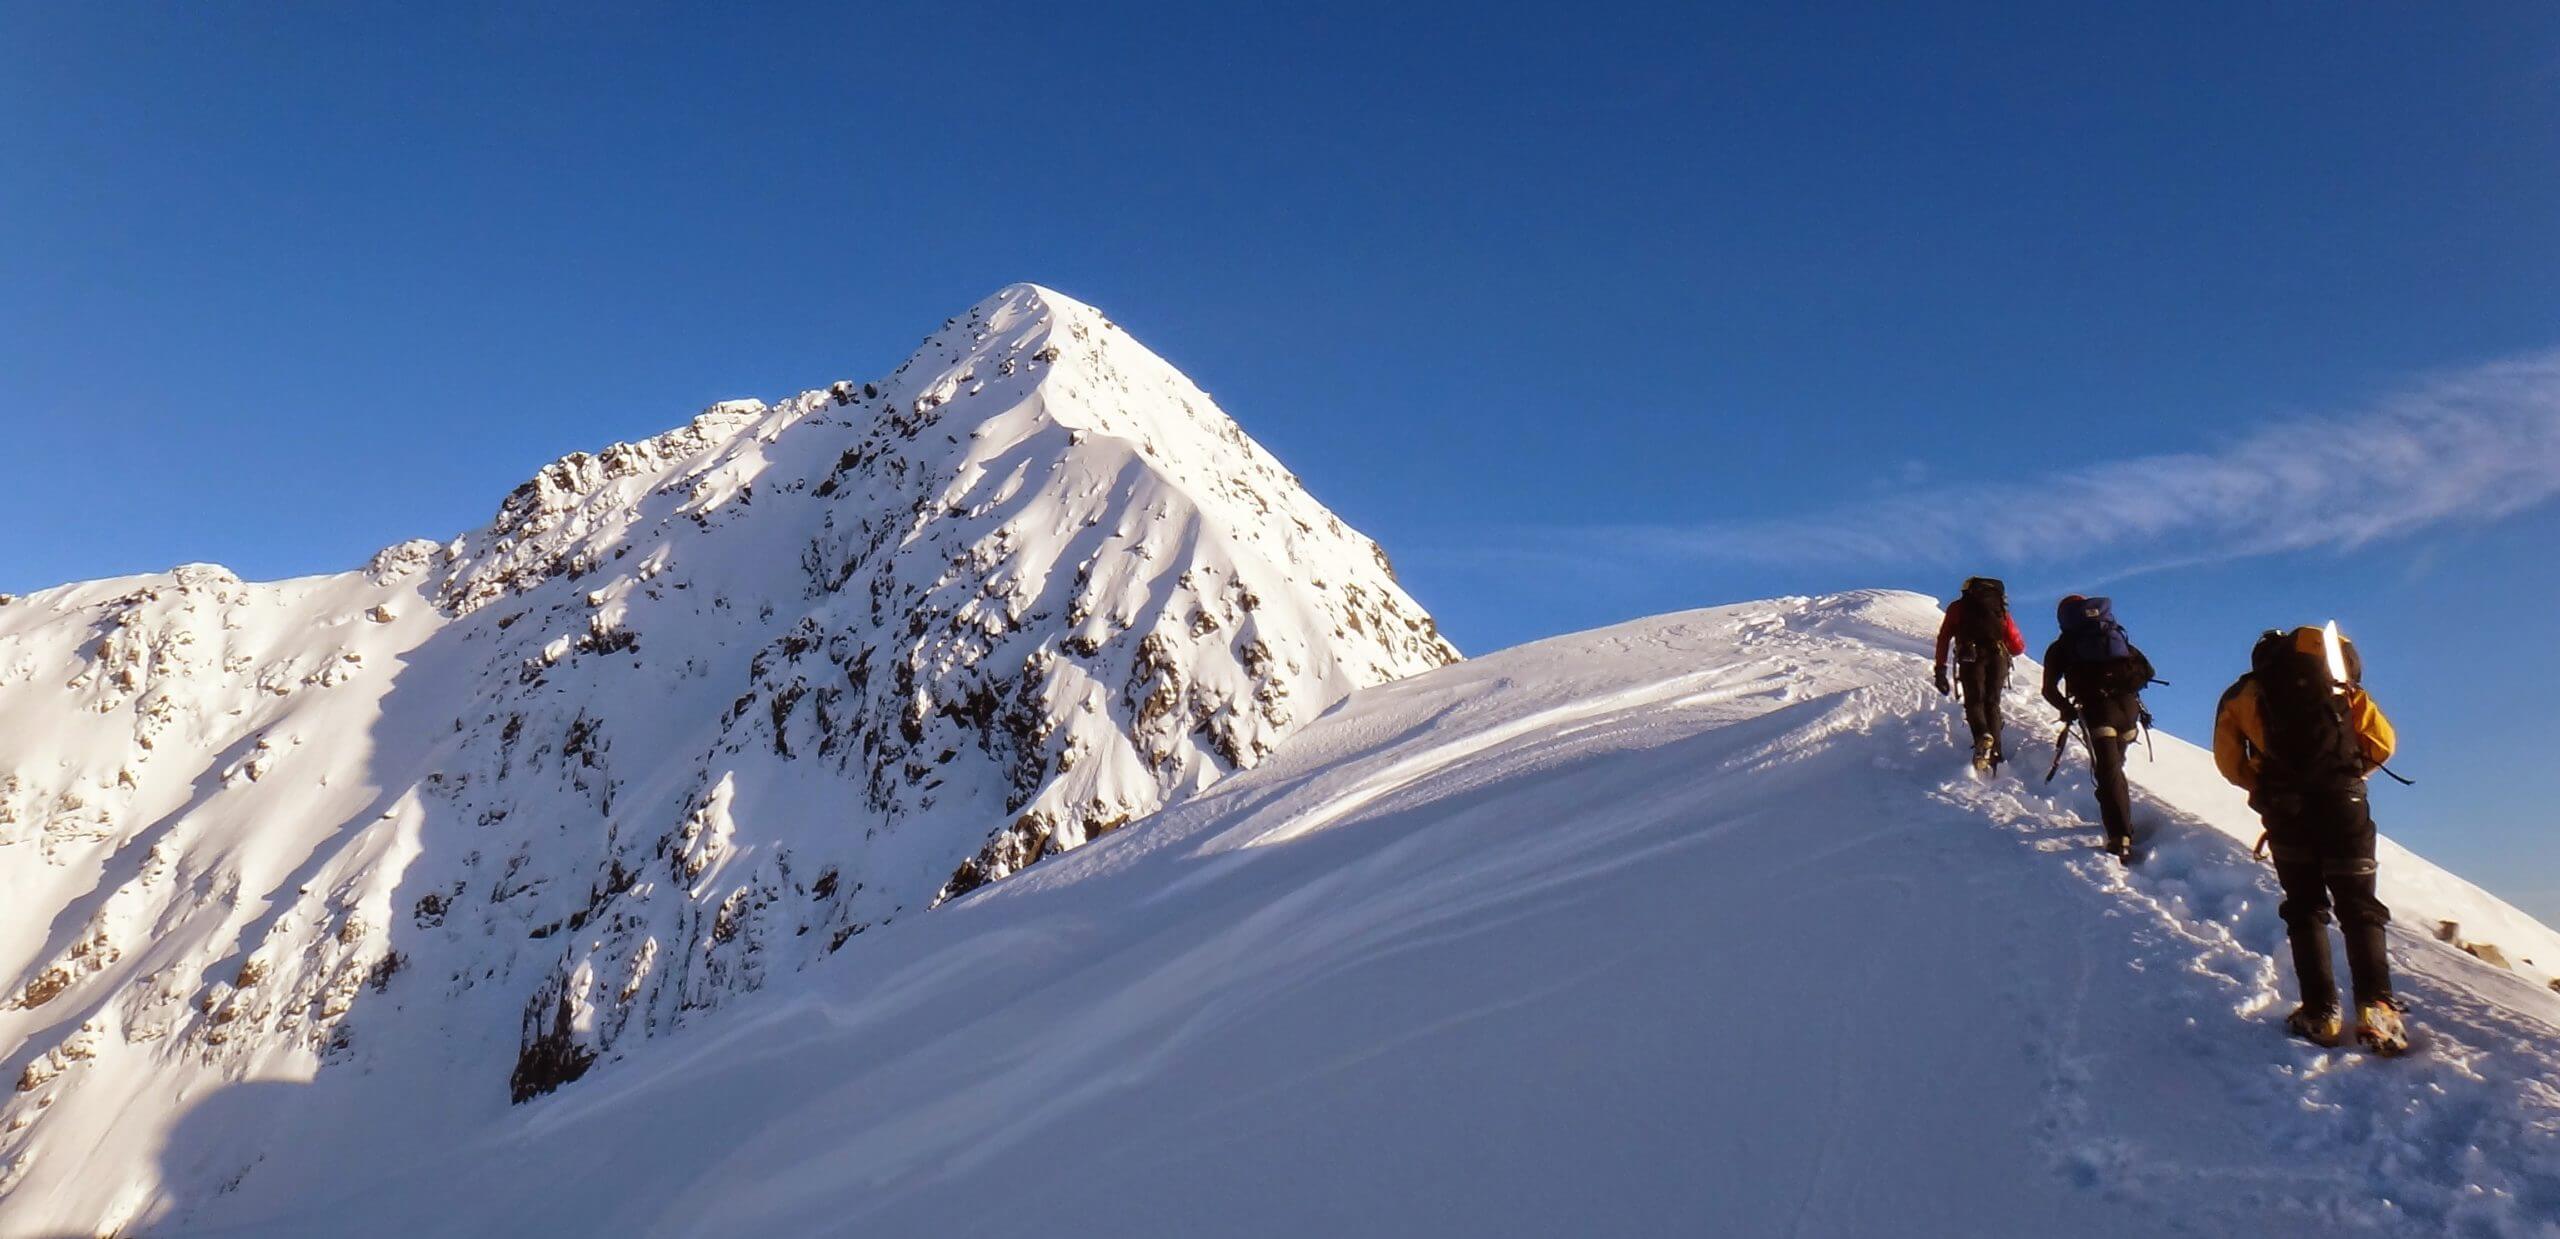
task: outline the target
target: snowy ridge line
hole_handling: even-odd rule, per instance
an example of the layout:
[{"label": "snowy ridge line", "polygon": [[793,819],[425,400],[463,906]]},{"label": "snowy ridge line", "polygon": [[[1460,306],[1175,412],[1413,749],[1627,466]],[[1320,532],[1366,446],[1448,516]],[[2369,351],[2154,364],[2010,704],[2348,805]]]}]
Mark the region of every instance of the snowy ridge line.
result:
[{"label": "snowy ridge line", "polygon": [[[1956,776],[1925,790],[1928,797],[1994,824],[2149,923],[2131,966],[2185,980],[2180,995],[2150,995],[2153,1004],[2184,1011],[2228,1010],[2232,1021],[2215,1029],[2190,1015],[2187,1036],[2228,1060],[2218,1075],[2232,1088],[2279,1098],[2297,1097],[2317,1118],[2292,1132],[2306,1159],[2324,1170],[2228,1166],[2110,1135],[2080,1096],[2094,1066],[2073,1048],[2087,1003],[2085,969],[2108,963],[2083,957],[2083,984],[2057,1006],[2043,1129],[2054,1139],[2053,1166],[2073,1184],[2136,1204],[2149,1192],[2178,1199],[2180,1185],[2199,1181],[2325,1186],[2342,1200],[2273,1201],[2305,1221],[2502,1234],[2544,1234],[2560,1201],[2560,1172],[2551,1137],[2560,1130],[2560,1092],[2547,1083],[2560,1061],[2560,1005],[2536,978],[2435,940],[2422,927],[2444,911],[2507,925],[2523,948],[2547,959],[2560,937],[2474,888],[2446,900],[2446,888],[2468,886],[2395,847],[2385,887],[2404,912],[2392,932],[2393,954],[2430,1053],[2422,1066],[2374,1064],[2282,1038],[2280,1014],[2290,1003],[2277,961],[2285,943],[2273,878],[2248,852],[2255,819],[2181,809],[2178,798],[2230,801],[2204,752],[2164,735],[2169,761],[2137,771],[2139,825],[2150,857],[2130,873],[2097,853],[2098,827],[2082,814],[2094,796],[2083,767],[2039,795],[2013,776],[1990,787]],[[1816,699],[1802,707],[1820,712],[1773,741],[1727,759],[1723,771],[1757,771],[1815,756],[1828,741],[1909,725],[1914,748],[1948,754],[1962,750],[1957,720],[1920,689],[1925,630],[1914,629],[1909,677]],[[1556,708],[1524,717],[1548,723],[1608,715],[1619,702],[1732,700],[1730,692],[1678,697],[1695,674],[1590,699],[1588,713]],[[1529,729],[1507,723],[1441,749],[1458,764]],[[2413,1135],[2395,1138],[2377,1126],[2375,1115],[2427,1116]],[[1423,779],[1431,749],[1396,765],[1399,788]],[[2483,1148],[2537,1153],[2503,1161]],[[1817,615],[1844,602],[1836,598],[1808,604]],[[1817,630],[1839,622],[1827,614],[1806,627]],[[1562,741],[1579,728],[1559,725],[1551,737]]]},{"label": "snowy ridge line", "polygon": [[[1557,639],[1357,693],[1258,767],[931,916],[900,921],[784,992],[744,999],[735,1024],[638,1047],[612,1075],[505,1117],[446,1158],[397,1168],[327,1206],[268,1190],[209,1203],[184,1234],[320,1235],[357,1205],[455,1237],[499,1226],[566,1233],[1176,1233],[1396,1233],[2221,1234],[2548,1234],[2560,1185],[2560,994],[2409,931],[2392,937],[2424,1049],[2402,1061],[2314,1048],[2282,1036],[2273,882],[2245,851],[2254,828],[2198,750],[2163,736],[2158,763],[2135,765],[2150,860],[2126,875],[2098,854],[2086,780],[1965,779],[1956,719],[1924,683],[1929,600],[1877,593],[1722,607]],[[2501,904],[2415,858],[2395,855],[2390,898],[2404,923],[2495,917]],[[637,1169],[593,1190],[563,1188],[564,1163]],[[2522,921],[2507,945],[2542,960],[2552,932]],[[1344,814],[1313,816],[1357,789],[1375,793]]]},{"label": "snowy ridge line", "polygon": [[[1088,305],[1018,284],[945,322],[895,374],[765,403],[724,401],[667,434],[553,461],[501,503],[492,524],[447,542],[404,542],[339,575],[250,584],[215,566],[47,590],[0,606],[0,985],[0,1208],[0,1231],[126,1229],[253,1180],[314,1183],[354,1154],[370,1106],[448,1139],[844,949],[854,938],[1108,833],[1264,760],[1287,735],[1352,691],[1455,659],[1373,541],[1344,525],[1192,383]],[[204,1098],[282,1088],[254,1148],[209,1147],[168,1168],[153,1150]]]},{"label": "snowy ridge line", "polygon": [[1437,774],[1478,755],[1536,734],[1550,740],[1582,727],[1601,726],[1652,705],[1708,704],[1720,694],[1695,690],[1722,677],[1716,672],[1704,672],[1647,689],[1632,690],[1594,701],[1551,708],[1447,745],[1401,758],[1333,796],[1318,809],[1278,824],[1238,846],[1257,847],[1279,844],[1323,828],[1354,813],[1371,802],[1411,784],[1425,772]]}]

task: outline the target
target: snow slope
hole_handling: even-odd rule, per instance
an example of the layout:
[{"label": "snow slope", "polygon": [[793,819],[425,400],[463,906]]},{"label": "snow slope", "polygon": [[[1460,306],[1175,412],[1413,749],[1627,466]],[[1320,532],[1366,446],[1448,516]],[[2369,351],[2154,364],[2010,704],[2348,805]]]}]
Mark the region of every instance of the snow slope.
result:
[{"label": "snow slope", "polygon": [[940,900],[1097,837],[1248,766],[1347,692],[1454,659],[1372,542],[1346,527],[1190,382],[1088,306],[1019,284],[945,323],[895,375],[768,404],[728,401],[661,437],[555,461],[504,501],[491,525],[444,544],[409,542],[344,575],[251,585],[212,565],[49,590],[0,604],[0,1089],[0,1218],[0,1235],[112,1229],[157,1206],[153,1146],[188,1107],[260,1081],[343,1081],[284,1095],[253,1126],[316,1151],[291,1167],[233,1147],[186,1174],[284,1183],[403,1138],[453,1139],[646,1038],[690,1023]]},{"label": "snow slope", "polygon": [[[132,1210],[149,1235],[397,1235],[1768,1235],[2551,1234],[2560,1224],[2560,998],[2543,985],[2560,936],[2397,848],[2383,859],[2395,958],[2425,1052],[2394,1062],[2288,1041],[2273,882],[2246,852],[2256,827],[2198,750],[2168,737],[2134,771],[2150,858],[2128,875],[2100,857],[2087,780],[1975,782],[1963,772],[1959,719],[1924,683],[1932,603],[1875,593],[1724,607],[1551,640],[1360,692],[1260,764],[1127,829],[923,916],[904,918],[709,1025],[634,1047],[612,1071],[504,1115],[451,1145],[373,1132],[360,1156],[311,1149],[311,1134],[259,1125],[297,1092],[352,1094],[344,1078],[238,1085],[197,1096],[160,1153],[160,1186]],[[2441,919],[2531,965],[2497,969],[2424,933]],[[2019,721],[2019,766],[2039,780],[2053,723],[2039,708]],[[234,1178],[253,1152],[276,1163]]]}]

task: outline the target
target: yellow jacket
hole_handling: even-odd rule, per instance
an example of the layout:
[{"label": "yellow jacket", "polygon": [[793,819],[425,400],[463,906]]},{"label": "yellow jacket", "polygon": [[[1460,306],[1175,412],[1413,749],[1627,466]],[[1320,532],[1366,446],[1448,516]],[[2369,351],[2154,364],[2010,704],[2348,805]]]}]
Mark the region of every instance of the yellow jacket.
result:
[{"label": "yellow jacket", "polygon": [[[2214,755],[2218,768],[2226,780],[2254,794],[2258,790],[2262,761],[2266,748],[2262,700],[2258,685],[2251,678],[2236,686],[2219,709],[2214,730]],[[2366,761],[2365,775],[2388,761],[2395,749],[2396,735],[2387,718],[2360,687],[2348,687],[2348,718],[2357,730]]]}]

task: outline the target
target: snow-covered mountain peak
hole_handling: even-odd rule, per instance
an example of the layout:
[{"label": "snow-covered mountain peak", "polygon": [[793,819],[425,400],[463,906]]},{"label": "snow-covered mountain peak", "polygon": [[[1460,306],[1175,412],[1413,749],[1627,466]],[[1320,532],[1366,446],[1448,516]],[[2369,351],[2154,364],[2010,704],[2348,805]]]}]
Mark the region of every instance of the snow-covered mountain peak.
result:
[{"label": "snow-covered mountain peak", "polygon": [[88,1147],[158,1098],[258,1074],[347,1080],[337,1069],[449,1072],[462,1110],[549,1090],[645,1035],[678,1027],[844,947],[859,934],[1117,828],[1251,765],[1346,693],[1455,659],[1371,541],[1343,524],[1182,375],[1087,305],[1018,284],[946,322],[894,373],[767,402],[722,401],[661,435],[552,461],[504,499],[487,525],[445,542],[406,541],[339,575],[250,584],[212,566],[41,591],[0,612],[0,1045],[22,1089],[0,1102],[0,1192],[86,1201],[77,1167],[42,1151]]}]

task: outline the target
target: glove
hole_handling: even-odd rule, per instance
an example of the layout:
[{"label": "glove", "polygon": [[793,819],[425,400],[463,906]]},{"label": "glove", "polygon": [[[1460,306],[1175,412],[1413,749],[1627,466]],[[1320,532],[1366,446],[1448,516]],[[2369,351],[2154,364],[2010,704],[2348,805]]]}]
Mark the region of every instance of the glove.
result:
[{"label": "glove", "polygon": [[1942,664],[1935,668],[1933,681],[1936,689],[1943,696],[1952,692],[1946,669]]},{"label": "glove", "polygon": [[2059,708],[2058,712],[2060,719],[2066,726],[2077,722],[2079,718],[2079,712],[2075,705],[2065,704]]}]

